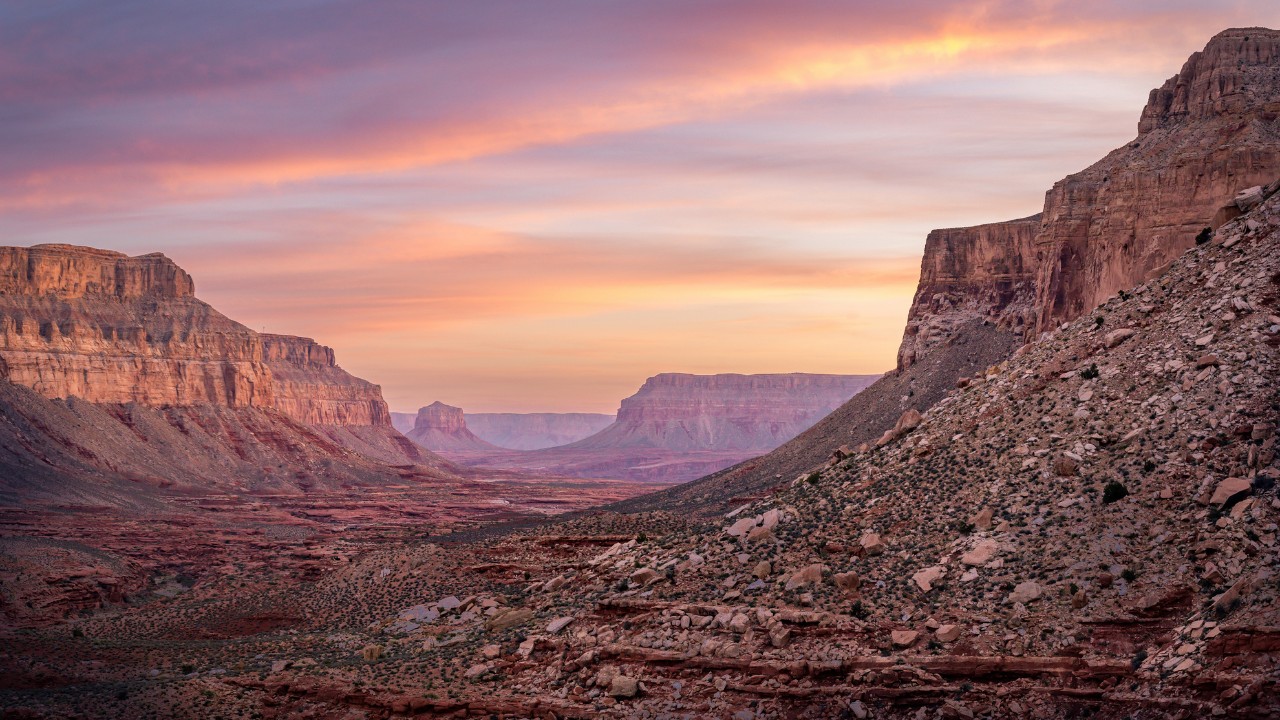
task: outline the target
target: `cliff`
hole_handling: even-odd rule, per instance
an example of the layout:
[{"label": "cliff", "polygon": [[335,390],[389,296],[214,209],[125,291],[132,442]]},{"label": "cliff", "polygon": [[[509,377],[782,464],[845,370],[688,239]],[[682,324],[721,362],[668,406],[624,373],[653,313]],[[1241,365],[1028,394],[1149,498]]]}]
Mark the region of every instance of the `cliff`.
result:
[{"label": "cliff", "polygon": [[337,366],[333,350],[308,338],[263,333],[263,358],[272,373],[274,384],[274,407],[299,421],[313,425],[351,425],[391,427],[391,419],[388,407],[382,396],[380,386],[351,375]]},{"label": "cliff", "polygon": [[517,450],[534,450],[559,446],[578,441],[604,429],[616,419],[613,415],[589,413],[465,413],[466,425],[477,437],[496,446]]},{"label": "cliff", "polygon": [[192,279],[164,255],[154,254],[133,258],[107,251],[63,245],[40,245],[29,248],[0,247],[0,378],[29,387],[47,397],[78,397],[92,402],[139,403],[154,406],[208,403],[230,407],[270,407],[274,402],[271,372],[263,361],[261,341],[256,333],[224,316],[194,297]]},{"label": "cliff", "polygon": [[898,359],[899,367],[910,366],[930,347],[955,334],[959,327],[976,319],[991,321],[1020,333],[1035,322],[1035,240],[1042,218],[1037,215],[1023,219],[964,228],[934,230],[927,236],[918,287],[910,310]]},{"label": "cliff", "polygon": [[1235,212],[1221,212],[1240,190],[1272,181],[1280,169],[1280,31],[1259,28],[1227,30],[1216,36],[1160,88],[1153,90],[1140,116],[1138,137],[1088,168],[1056,183],[1046,194],[1043,210],[1037,218],[932,233],[926,244],[919,289],[912,306],[899,355],[899,368],[906,368],[928,348],[949,341],[955,328],[981,319],[1032,337],[1080,315],[1119,292],[1153,277],[1194,244],[1197,234],[1230,218]]},{"label": "cliff", "polygon": [[[149,472],[128,458],[147,456],[148,448],[137,446],[125,457],[109,449],[120,441],[104,441],[119,431],[143,445],[163,438],[184,467],[204,466],[194,455],[219,446],[230,448],[242,459],[297,456],[292,448],[303,442],[317,447],[300,465],[335,467],[334,462],[355,463],[360,469],[329,474],[348,479],[376,474],[369,462],[352,460],[353,451],[373,461],[400,465],[444,463],[410,443],[393,429],[379,386],[354,377],[337,366],[332,350],[306,338],[259,334],[221,314],[194,296],[194,283],[187,273],[160,253],[133,257],[110,251],[66,245],[39,245],[29,248],[0,246],[0,380],[28,389],[44,399],[67,401],[79,416],[89,412],[86,404],[102,406],[127,427],[123,430],[101,423],[79,426],[86,432],[103,436],[80,438],[82,468],[53,464],[67,473],[104,471],[128,475]],[[30,407],[6,408],[13,418],[57,416],[60,410],[43,407],[22,393],[10,396]],[[182,430],[180,441],[159,430],[147,437],[126,428],[165,424]],[[12,467],[24,467],[21,446],[32,452],[40,440],[14,440]],[[195,424],[213,437],[189,448]],[[32,429],[13,428],[18,438],[46,432],[39,423]],[[209,471],[230,472],[230,465],[213,463]]]},{"label": "cliff", "polygon": [[753,375],[725,374],[705,375],[666,373],[649,378],[636,394],[623,400],[616,421],[602,432],[568,446],[575,449],[604,448],[661,448],[680,451],[694,450],[767,452],[803,431],[880,377],[872,375],[769,374]]},{"label": "cliff", "polygon": [[480,439],[468,429],[462,409],[437,402],[420,409],[416,417],[414,427],[406,436],[423,447],[433,451],[466,452],[476,452],[499,451],[499,448]]}]

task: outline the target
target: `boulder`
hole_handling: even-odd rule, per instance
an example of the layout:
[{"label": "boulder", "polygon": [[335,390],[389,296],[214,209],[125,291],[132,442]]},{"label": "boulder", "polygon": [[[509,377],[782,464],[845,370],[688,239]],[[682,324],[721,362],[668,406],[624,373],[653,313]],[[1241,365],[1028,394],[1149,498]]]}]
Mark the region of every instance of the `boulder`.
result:
[{"label": "boulder", "polygon": [[935,636],[938,641],[946,643],[955,642],[961,635],[961,628],[955,624],[946,624],[940,626],[935,632]]},{"label": "boulder", "polygon": [[894,646],[901,647],[909,647],[915,644],[919,637],[920,633],[913,630],[895,630],[891,632],[891,640]]},{"label": "boulder", "polygon": [[838,587],[846,592],[851,593],[856,592],[860,585],[860,578],[856,572],[850,571],[848,572],[838,573],[833,576],[833,580]]},{"label": "boulder", "polygon": [[1221,506],[1231,504],[1246,496],[1250,492],[1251,484],[1248,479],[1231,477],[1223,480],[1218,483],[1209,501],[1211,505]]},{"label": "boulder", "polygon": [[1026,604],[1036,600],[1042,596],[1042,589],[1040,585],[1033,581],[1024,581],[1016,586],[1012,593],[1011,592],[1006,601],[1011,604],[1016,603]]},{"label": "boulder", "polygon": [[997,553],[999,549],[998,543],[993,540],[983,540],[978,543],[969,551],[963,554],[961,558],[961,562],[966,565],[975,566],[982,566],[989,562]]},{"label": "boulder", "polygon": [[926,593],[932,590],[932,585],[945,575],[947,569],[942,566],[933,566],[913,573],[912,580],[921,591]]},{"label": "boulder", "polygon": [[608,695],[614,698],[623,699],[633,698],[637,695],[639,688],[638,680],[632,677],[624,675],[616,675],[612,680],[609,686]]},{"label": "boulder", "polygon": [[1135,330],[1131,328],[1120,328],[1107,333],[1105,336],[1105,343],[1108,348],[1114,348],[1124,341],[1135,335]]},{"label": "boulder", "polygon": [[874,532],[865,534],[860,540],[860,545],[866,554],[871,555],[876,555],[882,553],[885,549],[885,545],[879,534]]}]

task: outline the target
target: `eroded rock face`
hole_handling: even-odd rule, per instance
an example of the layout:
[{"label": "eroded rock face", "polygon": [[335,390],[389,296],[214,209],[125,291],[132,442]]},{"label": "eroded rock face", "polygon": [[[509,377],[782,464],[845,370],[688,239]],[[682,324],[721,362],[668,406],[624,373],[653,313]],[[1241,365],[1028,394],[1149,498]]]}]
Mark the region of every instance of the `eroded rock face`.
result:
[{"label": "eroded rock face", "polygon": [[880,377],[872,375],[770,374],[752,375],[727,374],[705,375],[666,373],[649,378],[636,394],[623,400],[615,423],[594,436],[568,446],[574,448],[648,447],[681,450],[768,451],[799,434]]},{"label": "eroded rock face", "polygon": [[33,389],[46,397],[76,397],[93,402],[123,403],[136,402],[151,406],[209,404],[231,407],[270,407],[274,400],[271,372],[263,361],[262,344],[256,332],[229,319],[195,298],[192,278],[160,253],[131,258],[109,251],[63,245],[45,246],[0,248],[0,377]]},{"label": "eroded rock face", "polygon": [[161,253],[132,257],[111,251],[67,245],[0,248],[0,378],[29,387],[47,398],[77,398],[96,403],[138,403],[147,407],[209,405],[237,408],[275,409],[304,424],[316,426],[390,426],[390,416],[378,386],[350,375],[337,366],[333,350],[308,338],[258,333],[226,317],[194,297],[194,283],[187,273]]},{"label": "eroded rock face", "polygon": [[274,406],[291,417],[310,425],[365,426],[389,427],[392,423],[389,410],[378,385],[351,375],[336,365],[334,350],[309,338],[283,335],[262,334],[264,358],[274,378]]},{"label": "eroded rock face", "polygon": [[1205,227],[1215,227],[1239,213],[1232,203],[1238,191],[1272,181],[1280,169],[1280,31],[1257,28],[1227,30],[1214,37],[1202,52],[1194,53],[1179,73],[1153,92],[1141,115],[1138,138],[1084,170],[1063,179],[1047,192],[1042,214],[1023,220],[931,233],[922,262],[921,280],[899,354],[899,368],[910,366],[928,348],[948,341],[962,324],[981,318],[1031,337],[1087,312],[1114,294],[1156,276],[1190,246]]},{"label": "eroded rock face", "polygon": [[1034,241],[1041,224],[1040,215],[1023,219],[964,228],[934,230],[928,235],[922,260],[921,277],[909,315],[898,359],[900,367],[911,366],[926,349],[955,334],[961,326],[975,319],[989,318],[1020,331],[1034,322],[1035,288]]},{"label": "eroded rock face", "polygon": [[437,401],[420,409],[416,417],[414,428],[405,435],[421,446],[434,451],[495,451],[499,449],[475,436],[467,427],[463,409]]}]

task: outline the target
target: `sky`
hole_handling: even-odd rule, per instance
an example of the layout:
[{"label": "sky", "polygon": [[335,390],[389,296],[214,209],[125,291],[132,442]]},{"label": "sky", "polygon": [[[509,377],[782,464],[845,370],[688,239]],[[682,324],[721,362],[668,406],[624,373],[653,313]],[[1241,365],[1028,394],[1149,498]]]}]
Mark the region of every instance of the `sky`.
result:
[{"label": "sky", "polygon": [[0,0],[0,244],[64,242],[139,254],[162,251],[194,276],[198,297],[255,330],[310,336],[335,348],[340,366],[381,386],[393,410],[411,411],[438,399],[473,412],[611,412],[649,376],[662,372],[880,373],[893,366],[927,231],[1033,215],[1052,183],[1132,139],[1146,94],[1176,72],[1189,55],[1226,27],[1280,25],[1275,0],[1157,2],[756,0],[288,0],[154,1]]}]

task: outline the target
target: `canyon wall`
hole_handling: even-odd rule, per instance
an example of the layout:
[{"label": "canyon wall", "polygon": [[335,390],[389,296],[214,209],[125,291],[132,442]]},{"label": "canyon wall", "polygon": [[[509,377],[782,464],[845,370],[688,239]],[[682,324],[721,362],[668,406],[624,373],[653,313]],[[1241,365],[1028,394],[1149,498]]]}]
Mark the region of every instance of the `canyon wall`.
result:
[{"label": "canyon wall", "polygon": [[29,248],[0,247],[0,378],[30,387],[46,397],[78,397],[92,402],[137,403],[154,406],[208,403],[230,407],[270,407],[274,401],[271,372],[263,361],[261,342],[257,334],[194,298],[192,278],[160,253],[131,258],[115,252],[61,245],[42,245]]},{"label": "canyon wall", "polygon": [[[304,443],[314,447],[312,466],[337,467],[334,462],[356,463],[361,469],[329,473],[347,478],[371,473],[367,460],[396,465],[448,465],[395,432],[379,387],[338,368],[332,349],[307,338],[256,333],[195,298],[192,277],[160,253],[133,257],[110,251],[66,245],[39,245],[29,248],[0,246],[0,380],[34,391],[37,396],[75,405],[127,406],[107,413],[131,427],[168,425],[181,431],[182,443],[193,437],[191,429],[199,424],[210,438],[200,448],[228,447],[246,460],[256,453],[267,459]],[[130,461],[106,451],[113,443],[103,441],[81,456],[106,463],[111,472],[124,472]],[[12,417],[41,417],[59,410],[41,407],[27,396],[16,394],[30,408],[9,408]],[[148,438],[126,434],[143,444],[131,449],[132,456],[146,457],[146,444],[167,434],[158,430]],[[186,448],[183,466],[202,467],[199,448]],[[82,430],[106,436],[121,430],[99,424]],[[86,436],[78,441],[87,448],[98,441]],[[12,462],[23,462],[18,443]],[[17,433],[44,432],[38,427]]]},{"label": "canyon wall", "polygon": [[535,450],[568,444],[583,439],[600,431],[615,421],[616,417],[612,415],[589,413],[465,413],[466,425],[477,437],[496,446],[517,450]]},{"label": "canyon wall", "polygon": [[898,359],[899,367],[911,366],[929,348],[952,336],[962,327],[977,319],[992,321],[1019,332],[1035,322],[1035,292],[1034,239],[1040,227],[1040,215],[1018,220],[961,228],[934,230],[927,236],[918,287],[910,310]]},{"label": "canyon wall", "polygon": [[1280,168],[1280,32],[1258,28],[1224,30],[1188,60],[1179,73],[1151,93],[1139,119],[1138,137],[1088,168],[1056,183],[1047,193],[1041,215],[1018,221],[931,233],[922,260],[921,277],[899,353],[899,369],[908,367],[929,348],[951,341],[956,328],[978,319],[1022,333],[1028,339],[1092,309],[1110,296],[1153,277],[1194,244],[1199,232],[1232,216],[1221,212],[1240,190],[1272,181]]},{"label": "canyon wall", "polygon": [[480,439],[468,429],[462,409],[436,401],[430,405],[420,409],[416,417],[414,427],[405,435],[421,446],[432,451],[463,452],[478,452],[499,451],[499,448]]},{"label": "canyon wall", "polygon": [[602,432],[568,446],[575,449],[656,448],[679,451],[723,451],[766,452],[799,434],[876,380],[879,375],[770,374],[748,375],[733,374],[701,375],[666,373],[649,378],[636,394],[623,400],[615,422]]},{"label": "canyon wall", "polygon": [[388,407],[382,396],[380,386],[351,375],[337,366],[333,350],[308,338],[284,335],[262,334],[263,356],[274,381],[274,407],[287,415],[310,425],[365,426],[391,427],[391,419]]}]

